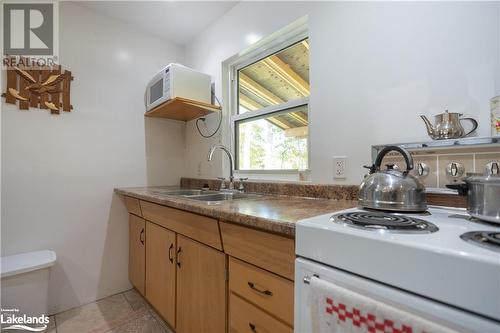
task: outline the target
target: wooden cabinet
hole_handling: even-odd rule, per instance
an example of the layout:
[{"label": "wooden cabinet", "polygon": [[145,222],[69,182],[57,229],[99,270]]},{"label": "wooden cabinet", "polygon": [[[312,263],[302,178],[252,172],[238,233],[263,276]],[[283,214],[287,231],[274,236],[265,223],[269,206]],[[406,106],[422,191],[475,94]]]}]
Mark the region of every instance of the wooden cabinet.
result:
[{"label": "wooden cabinet", "polygon": [[145,281],[145,220],[132,214],[129,214],[129,279],[132,284],[140,293],[144,295]]},{"label": "wooden cabinet", "polygon": [[221,233],[225,252],[230,255],[282,276],[290,280],[294,281],[294,273],[295,251],[294,239],[281,236],[229,223],[220,222]]},{"label": "wooden cabinet", "polygon": [[252,265],[231,257],[229,260],[229,290],[277,317],[288,325],[293,326],[294,298],[294,286],[293,282],[269,272],[258,268]]},{"label": "wooden cabinet", "polygon": [[142,214],[139,200],[138,199],[126,196],[124,199],[127,210],[131,213],[137,216],[142,216]]},{"label": "wooden cabinet", "polygon": [[173,327],[175,327],[175,307],[176,285],[176,265],[175,261],[176,245],[176,236],[174,232],[150,222],[146,222],[146,233],[147,237],[146,246],[146,282],[145,284],[146,298],[161,316]]},{"label": "wooden cabinet", "polygon": [[289,326],[288,326],[236,295],[231,293],[230,298],[229,332],[232,333],[292,333],[293,329]]},{"label": "wooden cabinet", "polygon": [[153,222],[161,226],[198,241],[213,247],[219,250],[222,250],[218,221],[215,219],[200,215],[148,202],[142,201],[141,200],[140,205],[143,216],[146,220]]},{"label": "wooden cabinet", "polygon": [[128,197],[125,202],[130,213],[130,234],[129,273],[130,281],[177,333],[272,332],[293,332],[294,239],[230,223],[222,222],[212,218]]},{"label": "wooden cabinet", "polygon": [[181,333],[190,333],[194,332],[215,333],[225,332],[226,323],[226,259],[224,253],[181,235],[177,235],[177,266],[177,321],[176,332]]},{"label": "wooden cabinet", "polygon": [[230,302],[229,308],[230,318],[230,327],[229,332],[293,332],[293,322],[294,286],[293,282],[294,274],[295,249],[293,239],[274,234],[220,221],[223,244],[225,252],[230,255],[229,276]]}]

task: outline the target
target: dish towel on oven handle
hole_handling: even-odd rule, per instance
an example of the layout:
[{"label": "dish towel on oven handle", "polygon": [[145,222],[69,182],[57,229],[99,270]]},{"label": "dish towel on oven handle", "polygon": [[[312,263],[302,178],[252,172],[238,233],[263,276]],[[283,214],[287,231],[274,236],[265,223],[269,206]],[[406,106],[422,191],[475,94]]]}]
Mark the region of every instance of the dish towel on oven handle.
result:
[{"label": "dish towel on oven handle", "polygon": [[392,306],[354,292],[313,276],[310,281],[311,294],[311,319],[314,333],[379,333],[456,333],[456,331],[440,326],[411,313],[403,311]]}]

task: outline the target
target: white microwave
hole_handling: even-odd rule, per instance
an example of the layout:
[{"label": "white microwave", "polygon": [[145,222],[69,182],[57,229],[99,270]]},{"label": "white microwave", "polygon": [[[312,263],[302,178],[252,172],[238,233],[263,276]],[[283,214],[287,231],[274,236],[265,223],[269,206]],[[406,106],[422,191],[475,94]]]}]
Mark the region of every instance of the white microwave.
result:
[{"label": "white microwave", "polygon": [[148,111],[165,102],[176,97],[180,97],[193,100],[207,103],[211,103],[211,80],[210,75],[205,74],[179,64],[172,63],[168,65],[152,78],[148,84],[146,94],[146,110]]}]

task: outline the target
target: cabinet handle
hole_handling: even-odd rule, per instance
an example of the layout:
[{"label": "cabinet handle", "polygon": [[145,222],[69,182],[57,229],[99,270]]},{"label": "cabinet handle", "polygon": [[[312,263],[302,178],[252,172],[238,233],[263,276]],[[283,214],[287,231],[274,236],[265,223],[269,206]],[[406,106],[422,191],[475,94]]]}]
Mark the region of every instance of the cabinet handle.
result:
[{"label": "cabinet handle", "polygon": [[252,289],[260,293],[268,296],[272,296],[274,294],[271,291],[267,290],[262,290],[256,287],[254,283],[250,282],[248,282],[248,286]]},{"label": "cabinet handle", "polygon": [[176,254],[176,262],[178,267],[180,268],[181,266],[180,259],[179,261],[180,254],[182,250],[181,247],[179,247]]},{"label": "cabinet handle", "polygon": [[141,244],[144,245],[144,240],[143,236],[145,231],[144,228],[143,228],[140,233],[140,238],[139,236]]},{"label": "cabinet handle", "polygon": [[173,248],[173,244],[172,242],[168,250],[168,254],[170,262],[173,263],[173,257],[172,252]]},{"label": "cabinet handle", "polygon": [[249,326],[252,332],[257,332],[256,327],[254,324],[250,323],[249,322]]}]

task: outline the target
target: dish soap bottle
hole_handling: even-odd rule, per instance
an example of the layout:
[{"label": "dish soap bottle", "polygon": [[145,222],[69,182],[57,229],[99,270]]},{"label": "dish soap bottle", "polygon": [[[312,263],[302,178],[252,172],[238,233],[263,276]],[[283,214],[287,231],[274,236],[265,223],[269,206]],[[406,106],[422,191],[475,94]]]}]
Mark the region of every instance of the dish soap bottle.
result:
[{"label": "dish soap bottle", "polygon": [[500,95],[495,97],[491,98],[490,102],[491,114],[491,126],[492,136],[500,136]]}]

